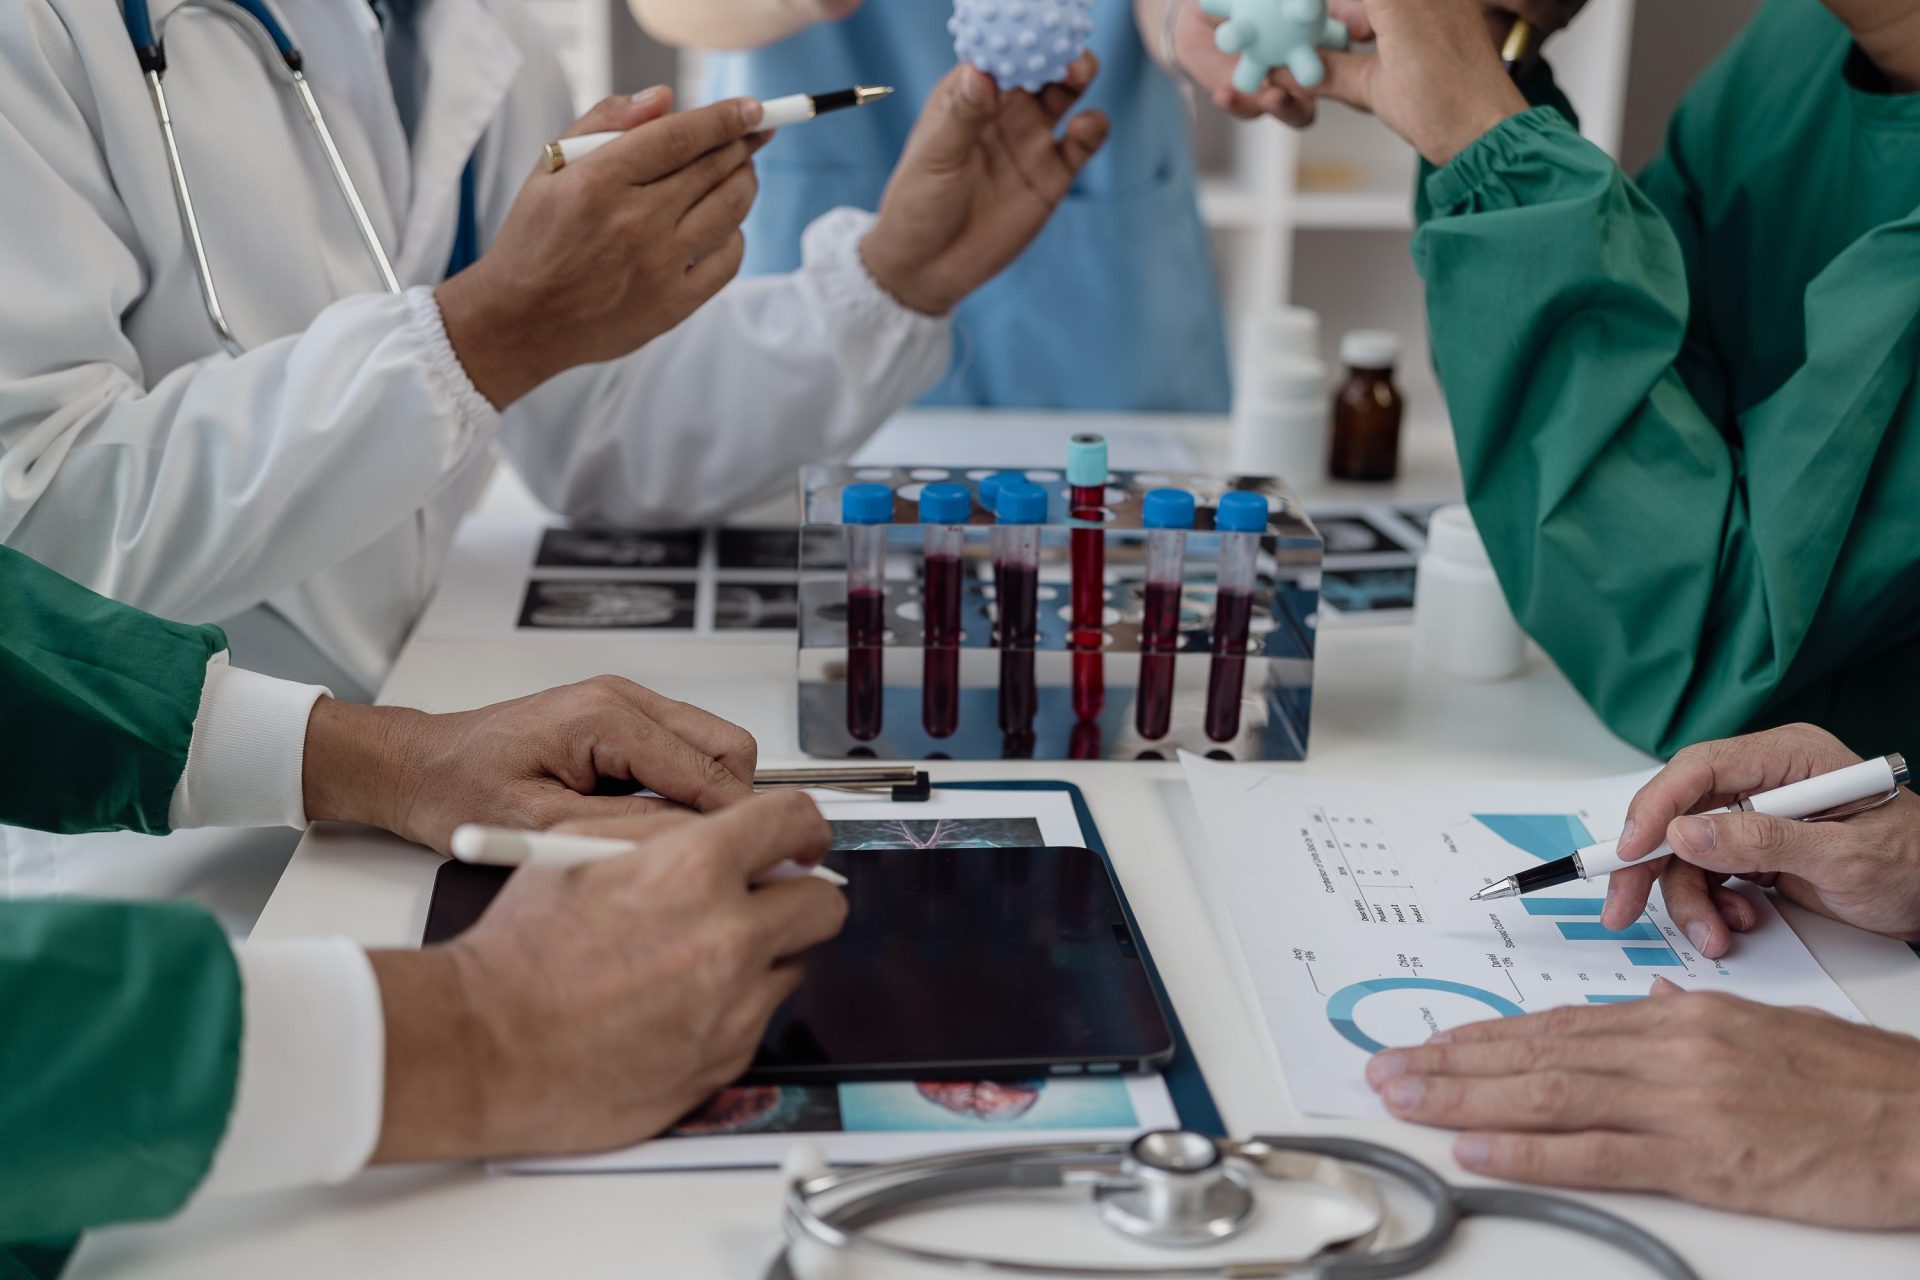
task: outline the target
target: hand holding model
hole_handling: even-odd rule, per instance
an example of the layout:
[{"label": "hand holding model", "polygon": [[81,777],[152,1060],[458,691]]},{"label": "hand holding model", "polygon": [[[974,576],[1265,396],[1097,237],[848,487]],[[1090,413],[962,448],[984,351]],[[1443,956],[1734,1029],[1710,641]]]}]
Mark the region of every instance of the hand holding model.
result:
[{"label": "hand holding model", "polygon": [[573,366],[623,357],[682,322],[736,276],[745,248],[740,228],[759,190],[751,158],[767,139],[755,133],[762,114],[760,103],[738,98],[671,115],[673,91],[657,86],[633,98],[608,98],[588,112],[564,136],[624,130],[624,136],[554,173],[535,172],[521,189],[495,241],[473,266],[439,285],[436,295],[453,348],[477,390],[501,410],[549,378]]},{"label": "hand holding model", "polygon": [[1847,1022],[1822,1012],[1769,1006],[1714,993],[1689,993],[1658,979],[1651,998],[1626,1004],[1569,1007],[1444,1031],[1418,1048],[1387,1050],[1370,1060],[1366,1077],[1395,1117],[1465,1132],[1454,1144],[1455,1159],[1474,1173],[1517,1181],[1604,1190],[1660,1192],[1707,1206],[1837,1227],[1899,1229],[1920,1228],[1920,1040]]},{"label": "hand holding model", "polygon": [[[370,707],[321,699],[308,719],[303,784],[308,819],[350,821],[379,826],[445,853],[455,827],[465,822],[520,828],[543,828],[568,820],[648,817],[688,809],[712,811],[750,798],[758,748],[750,734],[729,722],[618,677],[603,677],[468,712],[436,716],[398,707]],[[648,787],[663,798],[591,795],[602,778]]]},{"label": "hand holding model", "polygon": [[382,1130],[374,1161],[388,1163],[595,1150],[629,1144],[657,1134],[747,1069],[772,1013],[800,982],[797,955],[840,932],[848,908],[840,890],[809,876],[755,889],[754,878],[786,859],[816,864],[831,844],[828,824],[805,795],[787,793],[755,799],[717,816],[574,824],[568,832],[637,840],[634,854],[568,869],[526,867],[516,872],[476,926],[450,943],[417,952],[372,952],[386,1026],[387,1064]]},{"label": "hand holding model", "polygon": [[1501,121],[1529,107],[1503,66],[1478,0],[1365,0],[1365,15],[1376,45],[1374,51],[1323,54],[1328,77],[1311,92],[1373,114],[1435,165],[1443,165]]},{"label": "hand holding model", "polygon": [[1611,876],[1603,923],[1618,929],[1641,913],[1657,876],[1670,914],[1704,956],[1715,959],[1731,949],[1732,935],[1756,923],[1747,900],[1722,885],[1735,876],[1769,887],[1801,905],[1857,927],[1910,941],[1920,941],[1920,798],[1903,788],[1887,806],[1837,822],[1800,822],[1759,813],[1690,816],[1755,794],[1858,763],[1860,758],[1829,733],[1809,725],[1795,725],[1744,737],[1701,744],[1682,751],[1633,798],[1619,843],[1622,857],[1636,857],[1669,840],[1677,856],[1652,866],[1617,871]]},{"label": "hand holding model", "polygon": [[1064,83],[1048,86],[1038,94],[999,89],[988,75],[969,65],[957,66],[935,87],[884,194],[876,223],[862,244],[862,259],[879,285],[909,309],[940,316],[1012,262],[1046,224],[1079,173],[1106,140],[1109,121],[1098,110],[1067,114],[1098,73],[1098,59],[1087,53],[1073,64]]}]

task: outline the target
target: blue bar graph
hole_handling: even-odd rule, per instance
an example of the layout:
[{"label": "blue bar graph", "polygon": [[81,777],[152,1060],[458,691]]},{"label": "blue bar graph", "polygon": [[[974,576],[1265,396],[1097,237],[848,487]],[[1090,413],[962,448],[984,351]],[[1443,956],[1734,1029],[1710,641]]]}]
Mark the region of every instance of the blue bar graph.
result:
[{"label": "blue bar graph", "polygon": [[1669,946],[1656,947],[1626,947],[1622,949],[1632,965],[1642,967],[1684,967],[1680,959]]},{"label": "blue bar graph", "polygon": [[1605,898],[1548,898],[1529,896],[1521,899],[1521,905],[1527,914],[1537,916],[1563,917],[1600,916],[1605,903]]},{"label": "blue bar graph", "polygon": [[1580,921],[1576,922],[1560,922],[1557,926],[1563,937],[1572,941],[1638,941],[1664,943],[1665,937],[1657,926],[1648,921],[1640,921],[1619,930],[1611,930],[1597,922]]},{"label": "blue bar graph", "polygon": [[1647,998],[1640,995],[1586,995],[1586,1003],[1600,1005],[1632,1002]]}]

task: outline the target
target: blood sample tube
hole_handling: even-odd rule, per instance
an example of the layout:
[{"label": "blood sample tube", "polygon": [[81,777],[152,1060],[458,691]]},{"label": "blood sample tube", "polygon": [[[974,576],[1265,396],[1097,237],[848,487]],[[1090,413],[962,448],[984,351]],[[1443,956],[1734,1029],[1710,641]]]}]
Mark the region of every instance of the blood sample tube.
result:
[{"label": "blood sample tube", "polygon": [[1147,578],[1141,634],[1141,664],[1135,710],[1136,729],[1147,741],[1165,737],[1170,725],[1177,653],[1180,643],[1180,623],[1186,537],[1194,522],[1195,500],[1184,490],[1158,489],[1147,493],[1143,501],[1143,523],[1147,530]]},{"label": "blood sample tube", "polygon": [[[1075,529],[1071,535],[1071,595],[1072,701],[1076,722],[1098,721],[1104,707],[1104,686],[1105,534],[1102,529]],[[1071,437],[1068,452],[1069,513],[1074,520],[1097,522],[1103,521],[1108,467],[1108,445],[1103,435],[1082,434]]]},{"label": "blood sample tube", "polygon": [[867,742],[879,736],[883,721],[885,610],[885,568],[888,528],[893,516],[893,491],[883,484],[861,483],[848,485],[842,492],[842,522],[846,529],[848,556],[847,622],[848,660],[847,729],[854,739]]},{"label": "blood sample tube", "polygon": [[999,487],[996,502],[996,526],[992,533],[1001,660],[999,696],[999,726],[1010,739],[1023,739],[1033,731],[1037,702],[1034,646],[1037,636],[1038,566],[1041,522],[1046,518],[1047,494],[1040,486],[1026,481],[1008,482]]},{"label": "blood sample tube", "polygon": [[957,728],[964,544],[966,524],[972,510],[971,496],[962,485],[942,482],[925,485],[919,497],[919,515],[923,526],[924,568],[922,599],[924,641],[923,728],[933,738],[948,738]]},{"label": "blood sample tube", "polygon": [[1216,507],[1215,526],[1220,536],[1216,600],[1205,730],[1214,742],[1232,741],[1239,733],[1246,660],[1248,651],[1257,554],[1269,520],[1269,502],[1263,494],[1235,490],[1224,495]]}]

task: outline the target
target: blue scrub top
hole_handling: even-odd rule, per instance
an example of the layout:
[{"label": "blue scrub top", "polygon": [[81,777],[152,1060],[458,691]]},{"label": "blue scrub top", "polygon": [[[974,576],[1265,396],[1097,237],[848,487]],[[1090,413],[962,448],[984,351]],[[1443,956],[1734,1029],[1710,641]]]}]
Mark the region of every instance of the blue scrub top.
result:
[{"label": "blue scrub top", "polygon": [[[1199,216],[1184,102],[1175,83],[1149,58],[1135,26],[1132,0],[1096,0],[1094,48],[1103,70],[1085,103],[1109,113],[1111,140],[1085,169],[1054,219],[1015,264],[957,308],[954,364],[925,403],[1103,410],[1225,412],[1230,400],[1227,347],[1207,235]],[[817,27],[761,50],[714,56],[713,96],[772,96],[865,83],[892,84],[900,91],[882,103],[786,131],[758,158],[761,194],[746,227],[748,274],[785,272],[798,266],[800,234],[813,219],[839,205],[875,209],[926,96],[954,64],[948,4],[929,0],[868,0],[850,19]]]}]

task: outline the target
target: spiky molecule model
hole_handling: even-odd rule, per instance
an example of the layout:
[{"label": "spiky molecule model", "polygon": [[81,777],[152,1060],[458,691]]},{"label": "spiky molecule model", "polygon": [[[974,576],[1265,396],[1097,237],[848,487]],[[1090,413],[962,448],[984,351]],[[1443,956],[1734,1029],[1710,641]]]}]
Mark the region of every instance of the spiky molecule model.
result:
[{"label": "spiky molecule model", "polygon": [[1092,0],[956,0],[954,13],[948,24],[959,58],[989,73],[1002,88],[1020,88],[1035,93],[1047,84],[1064,80],[1068,68],[1086,49],[1093,31]]},{"label": "spiky molecule model", "polygon": [[1304,88],[1318,85],[1324,77],[1324,65],[1317,52],[1318,48],[1347,49],[1350,35],[1346,27],[1328,16],[1327,0],[1199,0],[1205,13],[1228,20],[1216,29],[1215,44],[1224,53],[1241,55],[1233,77],[1234,88],[1242,93],[1255,93],[1273,70],[1285,67]]}]

